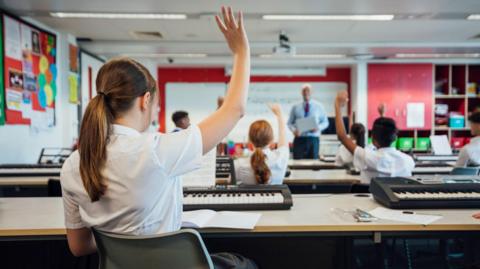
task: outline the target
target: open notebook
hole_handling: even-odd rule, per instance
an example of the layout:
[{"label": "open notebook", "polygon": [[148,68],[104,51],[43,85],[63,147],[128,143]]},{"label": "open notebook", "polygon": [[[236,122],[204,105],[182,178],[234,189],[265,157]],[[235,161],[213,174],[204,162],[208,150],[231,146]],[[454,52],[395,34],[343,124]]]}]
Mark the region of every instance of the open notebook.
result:
[{"label": "open notebook", "polygon": [[182,227],[187,228],[220,228],[243,229],[253,229],[260,218],[262,214],[258,213],[232,212],[233,211],[221,211],[217,212],[212,210],[208,210],[204,210],[186,211],[182,213]]}]

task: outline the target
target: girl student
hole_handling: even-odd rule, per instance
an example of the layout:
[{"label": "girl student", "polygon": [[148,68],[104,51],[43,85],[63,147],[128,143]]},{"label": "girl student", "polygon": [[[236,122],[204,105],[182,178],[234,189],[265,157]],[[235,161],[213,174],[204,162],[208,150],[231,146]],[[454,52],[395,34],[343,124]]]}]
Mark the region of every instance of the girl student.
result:
[{"label": "girl student", "polygon": [[82,121],[78,149],[65,161],[61,174],[66,229],[69,248],[76,257],[97,251],[91,228],[113,233],[135,235],[146,235],[170,232],[179,230],[181,226],[182,202],[182,185],[180,176],[199,167],[202,155],[210,151],[229,133],[244,114],[248,92],[250,71],[250,51],[241,12],[235,20],[232,9],[222,7],[222,19],[216,15],[216,22],[233,54],[233,72],[223,105],[197,125],[191,125],[188,129],[173,133],[165,134],[146,132],[158,112],[159,95],[155,80],[144,66],[129,58],[112,59],[100,68],[96,81],[97,95],[89,102]]},{"label": "girl student", "polygon": [[[350,137],[356,145],[360,147],[365,148],[365,127],[363,124],[359,123],[355,123],[351,125],[350,130]],[[341,166],[349,166],[353,164],[353,156],[344,145],[341,145],[337,153],[335,160],[335,164]]]},{"label": "girl student", "polygon": [[281,108],[277,103],[269,106],[271,110],[276,117],[278,124],[278,137],[277,149],[273,150],[270,149],[273,142],[273,130],[268,121],[262,120],[255,121],[250,125],[249,132],[249,140],[253,145],[255,149],[249,159],[237,159],[235,164],[236,170],[236,177],[242,181],[242,184],[282,184],[287,168],[289,156],[289,149],[286,137],[286,126]]}]

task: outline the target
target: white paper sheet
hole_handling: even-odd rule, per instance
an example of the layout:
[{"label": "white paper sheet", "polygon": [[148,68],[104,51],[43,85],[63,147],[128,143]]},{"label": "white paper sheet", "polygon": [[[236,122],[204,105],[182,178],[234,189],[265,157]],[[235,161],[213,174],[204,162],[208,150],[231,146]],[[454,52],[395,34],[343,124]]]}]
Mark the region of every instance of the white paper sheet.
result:
[{"label": "white paper sheet", "polygon": [[216,182],[215,172],[216,168],[216,148],[207,153],[206,155],[202,156],[202,163],[200,168],[194,171],[188,173],[182,176],[183,183],[181,184],[185,187],[200,186],[214,186]]},{"label": "white paper sheet", "polygon": [[5,56],[18,60],[22,59],[21,43],[20,24],[19,22],[5,15],[4,19],[5,25]]},{"label": "white paper sheet", "polygon": [[317,123],[314,117],[307,117],[305,118],[297,119],[295,123],[295,124],[297,128],[301,133],[309,131],[318,127]]},{"label": "white paper sheet", "polygon": [[194,211],[188,211],[182,213],[182,227],[201,228],[219,228],[242,229],[253,229],[260,218],[262,214],[258,213],[247,213],[243,212],[223,211],[216,212],[212,210],[198,210]]},{"label": "white paper sheet", "polygon": [[452,149],[448,141],[448,139],[446,135],[441,135],[437,136],[430,136],[430,138],[432,149],[434,153],[434,155],[451,155],[453,154]]},{"label": "white paper sheet", "polygon": [[407,127],[410,128],[421,128],[425,126],[425,104],[423,103],[407,103]]},{"label": "white paper sheet", "polygon": [[[427,225],[432,223],[442,218],[442,216],[436,215],[432,215],[417,213],[410,214],[404,213],[406,211],[398,210],[393,210],[381,207],[378,207],[368,212],[372,215],[377,218],[381,219],[411,223],[418,224]],[[411,212],[413,211],[408,211]]]},{"label": "white paper sheet", "polygon": [[32,32],[30,27],[24,24],[21,24],[21,45],[23,50],[26,50],[31,51],[32,49]]}]

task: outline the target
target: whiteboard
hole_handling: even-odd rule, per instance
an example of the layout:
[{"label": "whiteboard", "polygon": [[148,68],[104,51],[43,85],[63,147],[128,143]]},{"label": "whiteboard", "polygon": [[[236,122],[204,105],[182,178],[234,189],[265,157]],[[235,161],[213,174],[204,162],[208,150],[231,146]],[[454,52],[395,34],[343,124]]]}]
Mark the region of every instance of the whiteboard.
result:
[{"label": "whiteboard", "polygon": [[[228,136],[227,138],[236,142],[247,142],[248,130],[251,123],[259,119],[264,119],[269,121],[272,125],[276,137],[278,127],[275,118],[266,105],[269,103],[280,103],[285,117],[285,121],[287,121],[291,107],[296,104],[302,102],[301,92],[301,88],[304,82],[258,82],[250,84],[250,88],[247,106],[246,114]],[[192,124],[197,124],[216,109],[216,101],[218,97],[223,95],[226,89],[226,84],[220,83],[167,83],[166,88],[166,113],[167,131],[173,130],[174,126],[170,119],[172,113],[176,110],[185,110],[189,112]],[[347,84],[343,82],[317,82],[312,84],[312,98],[321,103],[329,116],[334,116],[334,103],[337,92],[347,89]],[[293,136],[288,130],[288,139],[293,141]]]},{"label": "whiteboard", "polygon": [[166,86],[165,100],[166,118],[166,132],[172,132],[175,126],[171,119],[171,115],[178,110],[183,110],[188,112],[192,124],[197,124],[217,109],[217,98],[224,95],[226,87],[226,83],[167,83]]}]

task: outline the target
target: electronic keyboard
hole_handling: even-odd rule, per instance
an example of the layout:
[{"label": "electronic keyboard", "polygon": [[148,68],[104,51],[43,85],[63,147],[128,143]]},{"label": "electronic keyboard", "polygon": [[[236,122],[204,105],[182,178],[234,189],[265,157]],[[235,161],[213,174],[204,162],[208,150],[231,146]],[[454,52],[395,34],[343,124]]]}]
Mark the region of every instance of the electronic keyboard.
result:
[{"label": "electronic keyboard", "polygon": [[61,169],[62,165],[60,164],[3,164],[0,167],[0,177],[9,176],[7,177],[17,176],[21,177],[22,176],[60,176]]},{"label": "electronic keyboard", "polygon": [[399,209],[432,208],[480,208],[480,176],[430,176],[432,177],[413,178],[403,178],[399,177],[391,178],[373,178],[370,184],[370,190],[375,200],[386,207]]},{"label": "electronic keyboard", "polygon": [[289,210],[293,204],[291,193],[289,189],[286,185],[229,185],[227,186],[205,187],[186,187],[183,191],[183,210],[187,211],[190,210],[206,209],[219,210]]}]

